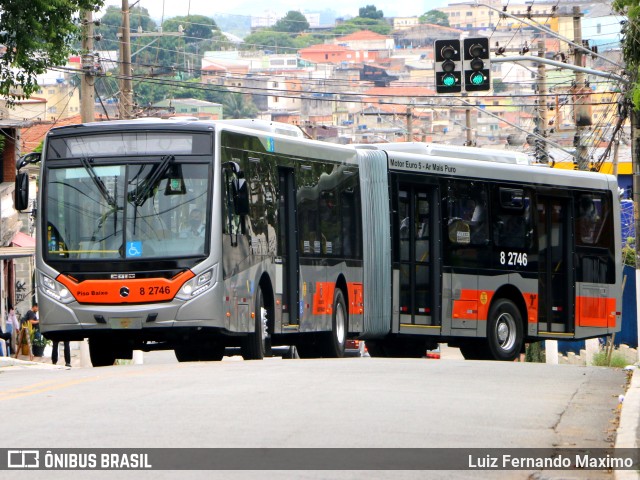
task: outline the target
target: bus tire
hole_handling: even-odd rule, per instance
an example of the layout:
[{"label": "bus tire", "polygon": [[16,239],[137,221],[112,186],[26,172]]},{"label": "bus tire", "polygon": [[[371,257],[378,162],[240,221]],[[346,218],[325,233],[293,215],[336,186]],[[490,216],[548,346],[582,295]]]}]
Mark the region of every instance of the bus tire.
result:
[{"label": "bus tire", "polygon": [[348,318],[347,313],[347,308],[342,289],[336,288],[334,294],[331,330],[329,333],[329,337],[325,342],[325,349],[324,356],[331,358],[340,358],[344,356],[346,343]]},{"label": "bus tire", "polygon": [[318,358],[322,357],[322,350],[320,345],[321,339],[318,339],[317,334],[304,334],[303,333],[304,337],[298,340],[296,346],[298,352],[299,358],[304,359],[309,359]]},{"label": "bus tire", "polygon": [[371,341],[367,340],[366,343],[368,353],[372,357],[388,357],[387,353],[383,345],[383,340],[375,340]]},{"label": "bus tire", "polygon": [[489,349],[487,342],[482,340],[464,340],[459,345],[460,351],[463,356],[465,360],[492,360],[493,356]]},{"label": "bus tire", "polygon": [[194,362],[199,360],[197,348],[195,348],[184,345],[174,348],[174,352],[177,360],[182,363],[183,362]]},{"label": "bus tire", "polygon": [[268,329],[268,310],[265,305],[263,289],[259,287],[256,292],[255,305],[255,317],[254,332],[249,333],[242,341],[241,350],[242,355],[245,360],[261,360],[269,353],[270,347],[270,341]]},{"label": "bus tire", "polygon": [[521,313],[515,304],[511,301],[507,299],[499,299],[490,307],[487,329],[487,341],[490,352],[494,359],[504,361],[512,361],[519,357],[523,342],[523,326]]},{"label": "bus tire", "polygon": [[110,344],[109,340],[94,338],[89,339],[89,349],[90,357],[93,367],[97,367],[110,366],[114,364],[116,359],[116,355],[115,351]]},{"label": "bus tire", "polygon": [[215,342],[217,343],[206,343],[202,345],[199,354],[199,361],[220,361],[223,359],[225,352],[225,347],[223,344]]}]

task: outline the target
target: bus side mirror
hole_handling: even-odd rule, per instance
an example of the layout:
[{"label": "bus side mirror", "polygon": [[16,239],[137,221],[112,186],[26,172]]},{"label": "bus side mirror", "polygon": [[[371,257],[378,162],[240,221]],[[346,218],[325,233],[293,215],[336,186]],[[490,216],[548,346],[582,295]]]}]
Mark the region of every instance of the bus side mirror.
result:
[{"label": "bus side mirror", "polygon": [[28,209],[29,199],[29,177],[27,172],[17,173],[15,181],[14,200],[14,206],[17,211],[22,211]]},{"label": "bus side mirror", "polygon": [[234,203],[235,213],[238,215],[245,216],[249,214],[249,195],[247,183],[244,178],[237,178],[234,183]]}]

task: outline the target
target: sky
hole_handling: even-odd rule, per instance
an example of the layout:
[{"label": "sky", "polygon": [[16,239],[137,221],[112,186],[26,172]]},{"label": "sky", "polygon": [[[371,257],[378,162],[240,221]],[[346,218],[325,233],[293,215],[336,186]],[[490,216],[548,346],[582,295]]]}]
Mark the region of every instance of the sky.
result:
[{"label": "sky", "polygon": [[[371,5],[382,11],[386,17],[397,16],[413,16],[420,15],[429,10],[455,2],[444,0],[418,0],[414,1],[382,0],[325,0],[315,5],[321,5],[320,8],[310,8],[311,2],[299,0],[235,0],[226,4],[209,0],[139,0],[136,4],[135,0],[129,0],[130,6],[140,6],[147,9],[154,20],[162,19],[163,13],[165,18],[198,14],[212,17],[217,14],[231,14],[260,16],[264,11],[271,11],[284,16],[289,10],[296,10],[313,13],[323,10],[334,10],[339,17],[349,15],[354,17],[358,15],[359,8]],[[120,7],[122,4],[121,0],[105,0],[105,6],[114,5]]]}]

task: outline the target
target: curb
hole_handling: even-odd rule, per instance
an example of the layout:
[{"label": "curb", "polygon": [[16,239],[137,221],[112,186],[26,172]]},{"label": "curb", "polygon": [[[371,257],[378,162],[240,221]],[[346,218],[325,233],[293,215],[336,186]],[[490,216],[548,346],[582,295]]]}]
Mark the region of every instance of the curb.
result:
[{"label": "curb", "polygon": [[12,357],[0,357],[0,369],[2,368],[18,366],[23,367],[30,367],[53,369],[61,367],[58,365],[53,365],[49,363],[34,361],[16,359]]},{"label": "curb", "polygon": [[[633,369],[632,378],[628,389],[625,394],[620,416],[620,420],[616,435],[615,448],[623,448],[638,449],[639,445],[638,439],[640,434],[639,428],[640,424],[640,368],[637,367]],[[624,470],[616,470],[614,473],[616,480],[640,480],[640,471]]]}]

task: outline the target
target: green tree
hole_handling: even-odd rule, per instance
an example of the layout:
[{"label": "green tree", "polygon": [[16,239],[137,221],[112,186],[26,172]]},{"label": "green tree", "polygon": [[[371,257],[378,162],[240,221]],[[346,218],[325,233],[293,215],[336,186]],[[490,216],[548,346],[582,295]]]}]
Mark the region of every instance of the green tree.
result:
[{"label": "green tree", "polygon": [[618,13],[628,18],[623,24],[622,31],[622,47],[624,63],[626,64],[626,71],[630,77],[632,88],[630,94],[634,104],[635,110],[640,110],[640,86],[638,83],[638,77],[640,66],[640,42],[637,41],[640,36],[640,0],[614,0],[612,5],[614,10]]},{"label": "green tree", "polygon": [[224,118],[230,119],[251,118],[255,118],[259,111],[249,96],[238,93],[227,92],[224,96],[222,101]]},{"label": "green tree", "polygon": [[383,11],[379,10],[373,5],[368,5],[365,7],[361,7],[359,10],[359,17],[363,18],[367,18],[377,20],[383,19],[384,15]]},{"label": "green tree", "polygon": [[435,9],[426,12],[418,18],[421,24],[431,24],[448,27],[450,26],[449,21],[447,14],[441,11]]},{"label": "green tree", "polygon": [[344,35],[364,30],[369,30],[382,35],[388,35],[391,31],[391,26],[383,20],[376,20],[368,18],[356,17],[339,25],[334,29],[334,33],[338,35]]},{"label": "green tree", "polygon": [[[0,0],[0,43],[4,48],[0,60],[0,95],[10,98],[24,96],[28,97],[38,89],[36,76],[43,73],[52,66],[63,65],[67,62],[69,54],[73,52],[73,39],[79,37],[80,31],[79,10],[93,10],[102,6],[104,0],[32,0],[28,1]],[[15,90],[20,88],[21,92]]]},{"label": "green tree", "polygon": [[179,98],[193,98],[210,102],[223,104],[225,96],[230,93],[224,87],[216,86],[208,86],[202,85],[198,79],[193,79],[186,81],[174,81],[168,82],[155,79],[144,79],[134,83],[135,101],[138,105],[145,106],[149,106],[166,99]]},{"label": "green tree", "polygon": [[157,64],[168,66],[175,65],[181,72],[189,66],[200,66],[203,51],[216,49],[219,41],[226,42],[213,19],[205,16],[197,15],[192,15],[187,17],[181,16],[168,19],[162,25],[163,32],[182,32],[183,36],[162,36],[158,43],[159,47],[157,51]]},{"label": "green tree", "polygon": [[312,45],[322,44],[326,42],[326,36],[321,34],[322,35],[310,34],[301,34],[294,39],[294,43],[297,49],[304,48],[308,47]]},{"label": "green tree", "polygon": [[258,50],[272,50],[278,53],[288,53],[297,51],[297,46],[294,40],[289,34],[281,32],[277,32],[270,30],[261,30],[250,35],[245,38],[245,42],[242,47],[247,50],[257,49]]},{"label": "green tree", "polygon": [[292,11],[294,10],[288,12],[285,16],[277,21],[273,26],[272,30],[280,32],[295,33],[303,32],[309,28],[309,25],[308,21],[304,15],[298,11]]},{"label": "green tree", "polygon": [[197,43],[203,40],[210,39],[219,34],[219,30],[213,18],[208,17],[201,15],[191,15],[187,17],[183,16],[174,17],[166,20],[162,25],[163,31],[174,32],[178,32],[181,26],[184,35],[183,40],[185,44],[192,44]]},{"label": "green tree", "polygon": [[[120,46],[120,41],[118,36],[122,23],[122,15],[121,8],[116,6],[109,6],[100,19],[100,25],[94,28],[94,32],[102,37],[98,47],[103,50],[119,50]],[[139,28],[144,32],[152,32],[156,31],[157,27],[156,23],[150,18],[148,10],[140,7],[133,7],[130,12],[130,32],[136,32]],[[134,50],[137,40],[132,39],[134,42]]]}]

